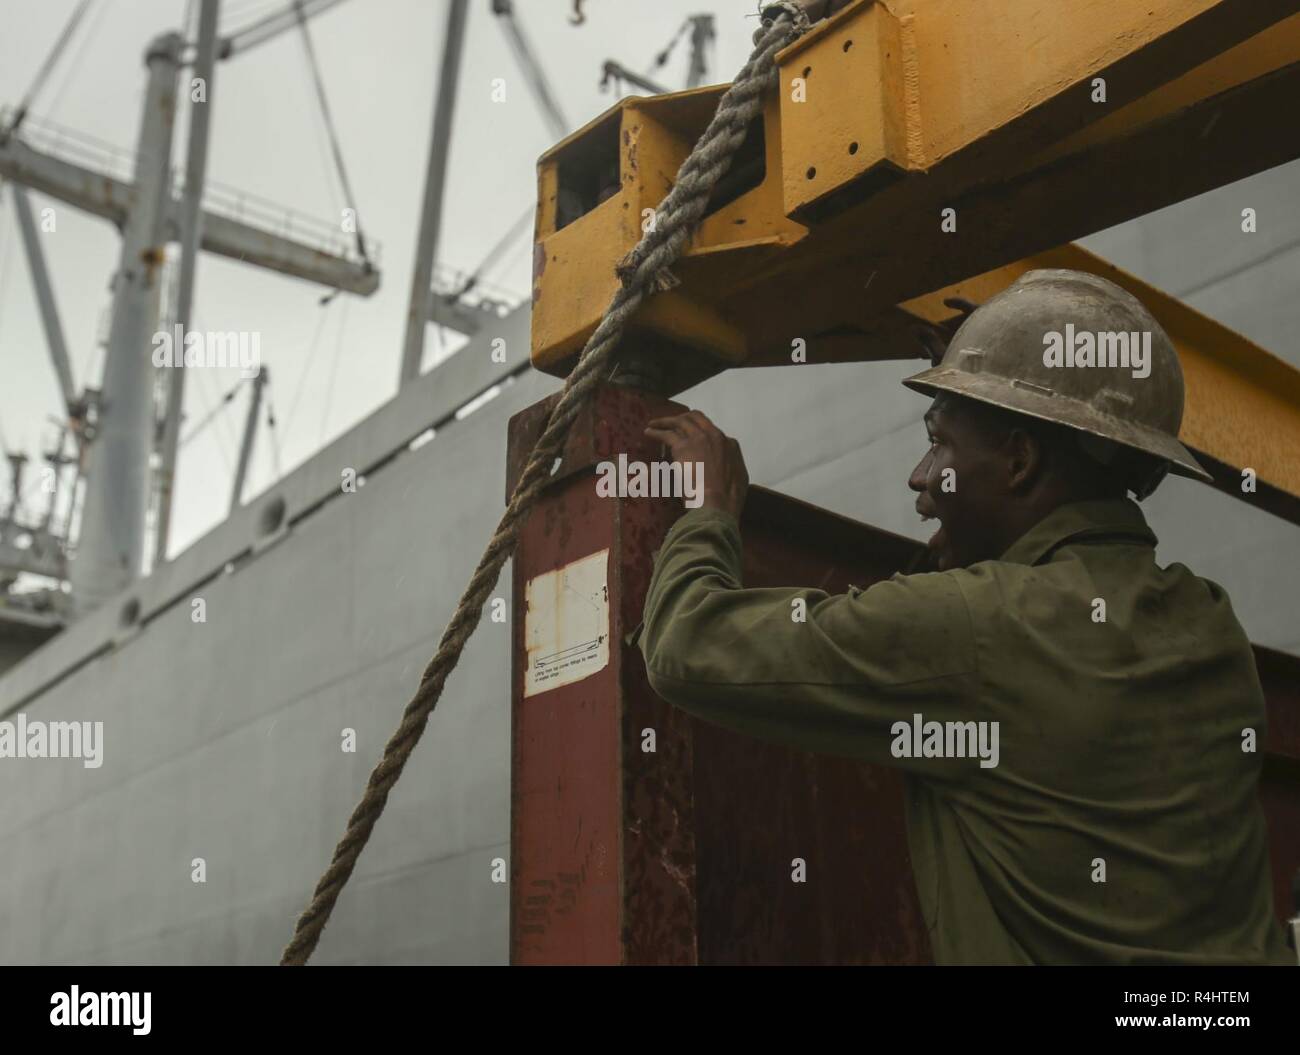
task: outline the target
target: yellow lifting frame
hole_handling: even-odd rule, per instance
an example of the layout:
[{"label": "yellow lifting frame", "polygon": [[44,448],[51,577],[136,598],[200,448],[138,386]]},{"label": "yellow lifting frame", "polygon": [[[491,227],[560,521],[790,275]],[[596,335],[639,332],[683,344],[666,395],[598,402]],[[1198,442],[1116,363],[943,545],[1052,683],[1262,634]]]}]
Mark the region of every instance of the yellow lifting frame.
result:
[{"label": "yellow lifting frame", "polygon": [[[981,301],[1031,267],[1069,266],[1104,274],[1130,289],[1152,309],[1179,348],[1188,385],[1182,439],[1204,457],[1223,490],[1240,494],[1241,469],[1253,468],[1261,485],[1258,503],[1300,523],[1300,372],[1239,336],[1075,246],[1063,243],[1300,156],[1300,122],[1277,120],[1300,94],[1300,0],[856,0],[779,54],[780,81],[676,270],[682,285],[648,299],[634,319],[633,337],[676,364],[674,391],[728,367],[789,364],[792,341],[802,340],[809,363],[915,357],[910,322],[942,316],[941,297],[956,292]],[[614,265],[635,245],[726,86],[622,101],[539,158],[539,203],[534,256],[532,362],[547,373],[565,374],[615,291]],[[948,208],[956,230],[940,225]]]}]

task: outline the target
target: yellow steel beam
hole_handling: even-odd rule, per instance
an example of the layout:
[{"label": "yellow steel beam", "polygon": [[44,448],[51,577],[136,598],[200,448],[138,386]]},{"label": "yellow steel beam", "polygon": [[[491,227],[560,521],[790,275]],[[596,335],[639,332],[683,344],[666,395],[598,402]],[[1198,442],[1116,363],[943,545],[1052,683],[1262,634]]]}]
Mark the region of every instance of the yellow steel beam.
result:
[{"label": "yellow steel beam", "polygon": [[[1052,246],[1300,155],[1300,123],[1272,120],[1294,96],[1300,53],[1300,0],[924,0],[858,0],[781,54],[782,91],[768,100],[750,152],[727,174],[733,188],[704,219],[680,267],[683,286],[648,302],[637,324],[672,344],[694,346],[713,361],[711,369],[766,361],[799,335],[811,343],[824,333],[865,332],[899,300]],[[532,359],[537,368],[561,375],[589,336],[615,289],[613,266],[635,244],[724,89],[710,88],[649,99],[628,98],[540,158]],[[956,209],[957,233],[940,231],[942,208]],[[1095,77],[1106,79],[1106,102],[1096,102]]]},{"label": "yellow steel beam", "polygon": [[[871,330],[873,320],[903,300],[1068,242],[1300,156],[1300,123],[1276,119],[1281,100],[1300,96],[1300,63],[1295,63],[1125,135],[1093,144],[1036,169],[954,193],[933,193],[909,183],[892,186],[842,220],[817,227],[774,268],[747,270],[744,288],[730,290],[718,301],[719,309],[746,322],[751,365],[782,359],[792,336],[803,336],[814,351],[820,333]],[[957,228],[952,234],[940,230],[940,209],[954,208]],[[693,290],[689,261],[678,267],[686,289]],[[797,291],[797,298],[778,295],[777,291]],[[860,359],[873,357],[865,346]]]},{"label": "yellow steel beam", "polygon": [[[691,148],[709,121],[725,88],[710,87],[654,98],[627,98],[546,152],[538,162],[539,195],[533,273],[532,337],[533,363],[541,369],[559,373],[590,335],[618,286],[613,266],[637,244]],[[723,273],[773,259],[805,235],[805,228],[784,216],[778,179],[758,177],[758,183],[731,201],[719,204],[704,221],[695,239],[696,254],[703,259],[714,253]],[[639,316],[639,323],[669,339],[682,339],[726,364],[739,365],[752,350],[745,334],[710,303],[713,298],[671,291],[648,299]],[[745,187],[747,174],[780,171],[780,134],[757,132],[751,150],[742,152],[720,188],[719,202],[727,190],[726,179]],[[765,105],[765,125],[774,127],[780,120],[774,97]]]},{"label": "yellow steel beam", "polygon": [[[1277,119],[1300,93],[1300,0],[858,0],[780,54],[781,81],[678,266],[679,288],[647,299],[627,338],[673,362],[673,391],[727,367],[790,363],[793,343],[801,342],[810,363],[914,355],[905,301],[956,282],[998,282],[997,269],[1072,251],[1052,247],[1300,156],[1300,122]],[[615,291],[614,266],[636,242],[713,111],[722,87],[647,99],[626,99],[539,159],[539,206],[533,288],[533,363],[540,369],[563,375]],[[1284,455],[1295,447],[1296,372],[1232,334],[1226,359],[1201,334],[1226,335],[1171,300],[1160,307],[1183,354],[1189,383],[1185,440],[1225,472],[1254,454],[1259,479],[1283,497],[1300,495],[1300,484]],[[955,232],[940,224],[943,209],[955,210]]]},{"label": "yellow steel beam", "polygon": [[1033,157],[1031,168],[1096,144],[1126,135],[1203,101],[1283,69],[1300,60],[1300,14],[1296,14],[1202,63],[1183,75],[1093,122],[1079,132],[1065,138]]},{"label": "yellow steel beam", "polygon": [[[857,0],[780,53],[783,178],[787,212],[797,217],[840,211],[838,197],[874,170],[927,171],[960,153],[984,155],[994,170],[1005,169],[1010,150],[1052,144],[1149,94],[1300,10],[1294,0],[979,0]],[[1104,81],[1104,100],[1100,99],[1095,80]]]},{"label": "yellow steel beam", "polygon": [[[1291,99],[1300,52],[1300,0],[1169,0],[1159,5],[1087,0],[1006,0],[873,4],[860,0],[782,53],[781,125],[783,186],[801,179],[820,188],[819,196],[786,201],[787,211],[812,226],[806,237],[766,269],[746,269],[740,281],[756,289],[755,301],[770,302],[765,281],[779,270],[780,281],[833,272],[849,283],[880,270],[867,311],[1064,242],[1300,155],[1300,137],[1274,117]],[[902,81],[904,96],[891,104],[906,128],[904,153],[870,160],[862,143],[854,154],[824,111],[835,102],[853,111],[861,99],[848,86],[868,75],[845,67],[868,32],[887,40],[896,21],[898,41],[862,49],[872,67],[879,82]],[[796,78],[806,75],[804,89],[811,101],[817,76],[832,82],[817,105],[791,101]],[[836,168],[801,149],[812,142],[854,164]],[[831,312],[810,314],[806,323],[845,324]],[[955,210],[956,233],[941,230],[940,212]],[[1099,102],[1097,81],[1104,81],[1105,102]],[[1098,159],[1115,171],[1097,174]]]}]

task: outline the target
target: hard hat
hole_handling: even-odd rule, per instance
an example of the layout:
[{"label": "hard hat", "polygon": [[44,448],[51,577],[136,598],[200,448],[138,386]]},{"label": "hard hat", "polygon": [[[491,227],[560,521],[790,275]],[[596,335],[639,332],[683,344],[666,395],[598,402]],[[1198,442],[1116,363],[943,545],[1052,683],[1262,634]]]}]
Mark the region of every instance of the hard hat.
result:
[{"label": "hard hat", "polygon": [[1157,320],[1135,297],[1109,280],[1090,273],[1063,269],[1031,270],[975,310],[958,329],[938,365],[903,380],[908,387],[931,396],[945,391],[1061,425],[1152,455],[1177,474],[1209,482],[1213,479],[1177,439],[1184,406],[1184,382],[1176,350]]}]

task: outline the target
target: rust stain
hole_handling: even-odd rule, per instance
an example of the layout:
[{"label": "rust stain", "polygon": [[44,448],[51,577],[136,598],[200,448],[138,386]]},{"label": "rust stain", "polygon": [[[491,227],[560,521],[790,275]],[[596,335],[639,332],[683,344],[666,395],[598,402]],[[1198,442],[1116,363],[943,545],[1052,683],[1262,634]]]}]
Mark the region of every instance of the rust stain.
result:
[{"label": "rust stain", "polygon": [[638,155],[639,137],[632,134],[639,133],[640,125],[633,125],[630,130],[624,129],[625,142],[627,146],[627,157],[629,172],[627,178],[628,183],[632,181],[632,174],[636,172],[638,167]]},{"label": "rust stain", "polygon": [[142,250],[140,256],[141,260],[145,266],[146,283],[152,286],[158,271],[165,259],[165,253],[162,246],[150,246]]},{"label": "rust stain", "polygon": [[547,255],[545,243],[537,242],[534,247],[533,262],[533,278],[532,301],[535,306],[540,301],[542,293],[541,286],[541,280],[545,270],[547,261]]}]

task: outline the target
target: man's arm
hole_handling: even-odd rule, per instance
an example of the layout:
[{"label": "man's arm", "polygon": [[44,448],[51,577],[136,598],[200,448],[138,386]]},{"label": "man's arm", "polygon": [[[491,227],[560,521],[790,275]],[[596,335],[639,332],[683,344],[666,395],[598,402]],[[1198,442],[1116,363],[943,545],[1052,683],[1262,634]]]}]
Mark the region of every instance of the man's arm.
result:
[{"label": "man's arm", "polygon": [[975,647],[967,607],[953,576],[940,574],[897,576],[863,591],[835,597],[815,588],[744,589],[741,582],[741,541],[736,518],[729,510],[705,508],[688,512],[671,528],[659,553],[646,600],[640,644],[651,685],[665,700],[705,720],[770,741],[902,767],[934,777],[974,772],[978,760],[895,756],[896,721],[912,726],[915,713],[925,721],[972,721],[984,718],[977,693]]}]

